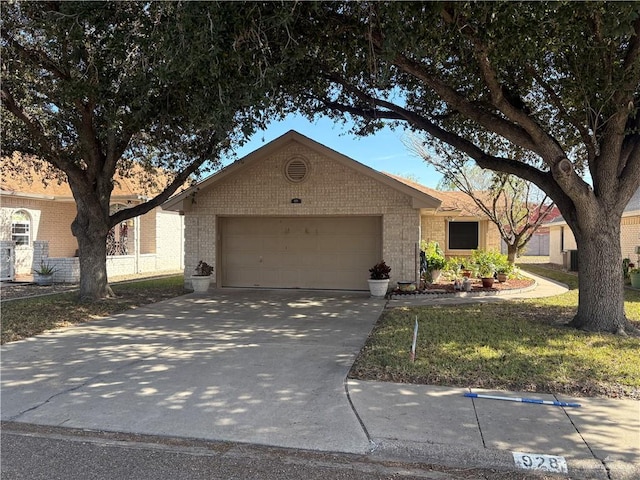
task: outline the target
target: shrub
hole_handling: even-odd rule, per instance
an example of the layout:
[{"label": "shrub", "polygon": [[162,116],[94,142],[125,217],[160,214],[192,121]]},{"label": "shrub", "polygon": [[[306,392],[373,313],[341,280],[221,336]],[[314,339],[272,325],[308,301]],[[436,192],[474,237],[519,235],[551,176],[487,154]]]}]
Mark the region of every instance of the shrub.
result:
[{"label": "shrub", "polygon": [[214,269],[212,266],[201,260],[198,264],[195,269],[195,276],[209,276],[213,273]]},{"label": "shrub", "polygon": [[506,256],[495,250],[488,251],[482,250],[474,250],[471,255],[470,262],[475,265],[479,275],[484,278],[491,277],[498,271],[506,270],[510,268],[513,268],[509,263]]},{"label": "shrub", "polygon": [[437,270],[441,270],[445,268],[446,260],[444,253],[436,241],[425,242],[424,239],[421,243],[421,250],[425,253],[425,257],[427,264],[427,269],[430,271]]},{"label": "shrub", "polygon": [[390,278],[390,273],[391,269],[383,260],[369,269],[370,275],[370,279],[375,280],[381,280]]}]

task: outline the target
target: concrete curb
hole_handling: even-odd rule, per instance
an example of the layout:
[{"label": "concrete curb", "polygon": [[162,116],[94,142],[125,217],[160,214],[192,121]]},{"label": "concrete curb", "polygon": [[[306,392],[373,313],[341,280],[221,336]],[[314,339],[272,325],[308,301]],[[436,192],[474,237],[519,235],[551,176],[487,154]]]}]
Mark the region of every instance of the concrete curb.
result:
[{"label": "concrete curb", "polygon": [[[417,462],[441,465],[456,468],[480,468],[522,472],[529,471],[520,469],[516,466],[511,451],[486,448],[481,449],[460,445],[407,442],[391,439],[378,439],[374,438],[377,448],[370,456],[380,460]],[[615,469],[610,471],[602,462],[596,459],[576,459],[566,458],[568,471],[568,475],[575,479],[612,480],[634,480],[638,478],[638,467],[630,464],[618,464]]]}]

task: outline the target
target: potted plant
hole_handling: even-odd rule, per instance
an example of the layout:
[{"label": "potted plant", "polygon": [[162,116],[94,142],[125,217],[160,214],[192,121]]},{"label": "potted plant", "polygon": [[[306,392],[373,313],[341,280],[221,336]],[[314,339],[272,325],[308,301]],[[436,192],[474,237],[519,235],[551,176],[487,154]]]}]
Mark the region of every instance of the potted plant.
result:
[{"label": "potted plant", "polygon": [[492,288],[494,281],[494,276],[496,269],[496,253],[492,252],[488,252],[481,250],[474,250],[472,253],[471,259],[477,270],[478,274],[482,281],[483,288]]},{"label": "potted plant", "polygon": [[483,288],[491,288],[495,280],[494,275],[496,270],[491,266],[479,266],[478,269],[479,275],[481,279]]},{"label": "potted plant", "polygon": [[34,269],[35,277],[36,285],[49,286],[53,284],[53,276],[57,269],[55,266],[49,263],[42,260],[39,268]]},{"label": "potted plant", "polygon": [[506,282],[508,278],[513,272],[513,265],[511,264],[506,264],[508,265],[503,265],[498,267],[496,270],[497,276],[497,280],[502,283]]},{"label": "potted plant", "polygon": [[371,296],[378,297],[384,297],[388,290],[389,281],[391,268],[383,261],[382,261],[369,269],[370,275],[368,282]]},{"label": "potted plant", "polygon": [[631,282],[631,286],[634,288],[640,288],[640,268],[633,268],[629,270],[629,275]]},{"label": "potted plant", "polygon": [[430,273],[432,282],[437,282],[446,263],[446,258],[437,241],[431,241],[427,243],[422,242],[421,248],[424,252],[428,270]]},{"label": "potted plant", "polygon": [[210,284],[210,277],[215,269],[212,266],[201,260],[200,260],[198,264],[195,269],[195,273],[191,277],[191,281],[194,292],[199,293],[203,293],[208,291]]}]

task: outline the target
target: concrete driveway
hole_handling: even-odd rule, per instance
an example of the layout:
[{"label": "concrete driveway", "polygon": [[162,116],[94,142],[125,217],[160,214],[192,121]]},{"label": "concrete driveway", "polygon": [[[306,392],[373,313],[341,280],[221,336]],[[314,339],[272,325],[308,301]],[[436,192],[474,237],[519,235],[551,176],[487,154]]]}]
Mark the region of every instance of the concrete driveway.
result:
[{"label": "concrete driveway", "polygon": [[211,291],[206,295],[191,294],[102,320],[2,346],[2,420],[102,430],[246,442],[320,450],[362,453],[370,448],[368,439],[351,407],[345,388],[345,377],[354,359],[383,308],[384,301],[369,298],[367,294],[352,293],[224,289]]}]

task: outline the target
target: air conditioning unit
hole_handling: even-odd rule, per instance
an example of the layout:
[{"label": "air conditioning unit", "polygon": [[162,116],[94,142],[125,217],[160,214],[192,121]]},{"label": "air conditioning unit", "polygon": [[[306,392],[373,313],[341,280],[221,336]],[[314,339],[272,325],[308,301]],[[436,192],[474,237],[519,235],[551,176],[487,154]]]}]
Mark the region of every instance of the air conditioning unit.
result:
[{"label": "air conditioning unit", "polygon": [[563,258],[563,268],[569,271],[578,271],[578,250],[567,250],[562,252]]},{"label": "air conditioning unit", "polygon": [[578,251],[576,250],[570,250],[569,253],[569,266],[568,270],[571,271],[578,271]]}]

